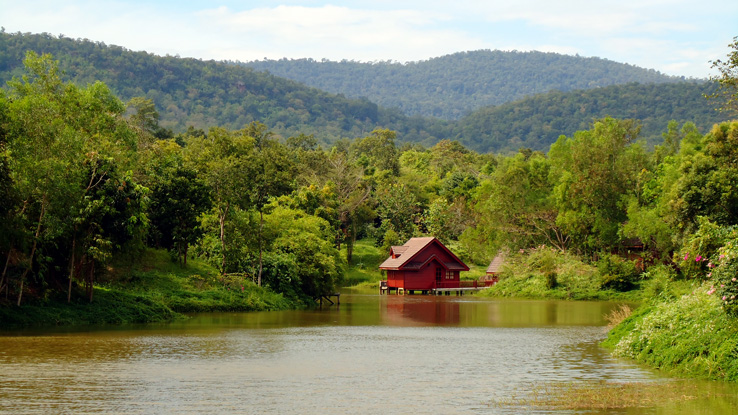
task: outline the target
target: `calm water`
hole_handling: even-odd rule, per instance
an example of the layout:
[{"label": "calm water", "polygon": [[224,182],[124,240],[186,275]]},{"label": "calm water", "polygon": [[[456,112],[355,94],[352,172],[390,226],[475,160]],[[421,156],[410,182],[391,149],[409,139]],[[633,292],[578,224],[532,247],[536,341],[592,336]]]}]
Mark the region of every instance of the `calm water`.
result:
[{"label": "calm water", "polygon": [[[501,301],[468,297],[383,296],[356,293],[342,296],[340,306],[308,311],[198,315],[187,321],[164,325],[107,328],[91,331],[6,333],[0,336],[0,413],[21,413],[262,414],[374,414],[397,413],[434,414],[480,414],[533,413],[530,409],[501,407],[498,403],[512,396],[524,396],[534,387],[548,381],[665,381],[657,373],[613,358],[596,344],[604,338],[603,318],[616,304],[599,302]],[[738,401],[734,395],[708,401],[688,402],[661,408],[651,408],[607,413],[650,414],[737,413]],[[704,385],[724,395],[733,386],[714,383]]]}]

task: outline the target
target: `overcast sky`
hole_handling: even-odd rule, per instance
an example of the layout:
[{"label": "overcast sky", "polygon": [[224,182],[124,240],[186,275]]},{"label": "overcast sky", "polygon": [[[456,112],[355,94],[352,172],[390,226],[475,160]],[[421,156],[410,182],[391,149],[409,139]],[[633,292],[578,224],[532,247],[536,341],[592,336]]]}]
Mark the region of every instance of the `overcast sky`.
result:
[{"label": "overcast sky", "polygon": [[60,1],[0,0],[0,24],[8,32],[48,33],[93,40],[163,55],[167,54],[206,59],[247,61],[260,59],[299,58],[369,61],[418,61],[462,51],[489,49],[529,51],[533,50],[599,57],[652,69],[671,75],[702,78],[711,74],[709,61],[725,57],[729,50],[728,45],[738,33],[738,0],[535,0],[479,1],[463,0],[373,1],[216,1],[183,0],[161,1],[125,0],[66,0]]}]

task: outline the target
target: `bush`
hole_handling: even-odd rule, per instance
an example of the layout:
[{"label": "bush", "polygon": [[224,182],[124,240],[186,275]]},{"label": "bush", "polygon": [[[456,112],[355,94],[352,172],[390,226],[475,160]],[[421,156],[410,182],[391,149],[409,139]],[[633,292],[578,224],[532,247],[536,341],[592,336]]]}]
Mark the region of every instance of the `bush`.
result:
[{"label": "bush", "polygon": [[620,257],[616,255],[608,254],[602,257],[597,263],[597,267],[601,277],[601,287],[604,289],[612,289],[618,291],[627,291],[633,289],[637,284],[639,277],[639,273],[634,262]]},{"label": "bush", "polygon": [[547,288],[549,289],[553,289],[557,287],[558,285],[556,272],[552,271],[550,271],[545,273],[546,283]]},{"label": "bush", "polygon": [[665,265],[658,265],[650,268],[642,274],[642,279],[641,286],[644,298],[653,298],[664,297],[671,298],[676,294],[672,292],[672,283],[676,275],[675,271],[671,268]]}]

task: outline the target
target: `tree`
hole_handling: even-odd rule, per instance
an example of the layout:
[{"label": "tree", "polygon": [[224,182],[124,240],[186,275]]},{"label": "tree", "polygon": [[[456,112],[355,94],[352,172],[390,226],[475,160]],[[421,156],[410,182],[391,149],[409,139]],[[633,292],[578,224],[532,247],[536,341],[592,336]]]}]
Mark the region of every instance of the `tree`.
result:
[{"label": "tree", "polygon": [[[39,56],[29,51],[24,62],[30,74],[10,82],[9,103],[7,107],[7,119],[3,130],[7,132],[9,149],[12,156],[11,178],[20,202],[20,210],[14,213],[24,233],[8,252],[18,251],[23,270],[18,279],[18,305],[21,303],[27,276],[35,274],[41,288],[52,281],[65,261],[68,265],[69,291],[79,266],[78,253],[92,266],[86,277],[89,297],[91,301],[95,264],[103,263],[109,258],[108,254],[145,222],[140,215],[140,209],[118,208],[109,200],[101,201],[103,190],[109,195],[116,194],[116,189],[104,189],[108,184],[120,179],[133,186],[130,177],[124,179],[116,172],[130,170],[136,135],[127,126],[122,117],[124,106],[104,84],[97,82],[84,89],[62,82],[58,74],[58,63],[49,55]],[[111,215],[101,215],[93,206],[103,206],[109,211],[116,209],[116,221],[105,222]],[[137,197],[129,195],[124,199],[126,204]]]},{"label": "tree", "polygon": [[153,157],[149,172],[151,193],[148,211],[151,225],[150,230],[150,238],[155,246],[166,248],[174,252],[181,263],[186,266],[189,248],[203,236],[203,230],[200,220],[200,216],[212,207],[210,189],[192,168],[185,167],[180,148],[173,140],[162,140],[153,145],[157,155]]},{"label": "tree", "polygon": [[294,160],[292,159],[286,146],[271,138],[272,135],[264,124],[253,122],[243,131],[254,138],[254,152],[244,172],[248,181],[247,193],[251,205],[259,212],[260,220],[258,237],[259,241],[259,263],[257,279],[257,284],[261,285],[263,266],[263,253],[264,247],[262,235],[264,219],[264,209],[270,198],[280,196],[288,193],[293,189],[295,171]]},{"label": "tree", "polygon": [[479,219],[478,227],[488,235],[491,252],[495,252],[504,246],[511,248],[527,248],[546,244],[561,250],[567,249],[569,245],[569,236],[556,224],[557,210],[552,199],[553,185],[551,181],[551,161],[539,153],[532,153],[529,158],[521,152],[511,157],[503,158],[489,179],[483,181],[475,195],[476,202],[475,209]]},{"label": "tree", "polygon": [[253,168],[253,161],[256,157],[255,150],[255,138],[249,135],[247,131],[241,130],[233,132],[217,127],[212,127],[206,136],[190,137],[185,148],[185,157],[192,169],[197,170],[212,192],[213,204],[218,220],[221,261],[219,265],[221,272],[225,274],[228,270],[227,257],[228,249],[226,235],[226,224],[233,210],[246,210],[250,207],[252,187],[249,173]]},{"label": "tree", "polygon": [[681,176],[675,184],[676,194],[671,201],[671,208],[676,219],[676,227],[682,234],[696,232],[699,217],[704,217],[721,226],[725,226],[738,224],[738,194],[735,190],[738,186],[738,121],[718,124],[702,139],[703,151],[698,151],[689,157],[684,157],[680,167]]},{"label": "tree", "polygon": [[717,98],[722,101],[719,110],[731,112],[738,115],[738,36],[733,38],[733,42],[727,46],[733,49],[727,55],[726,60],[721,60],[711,61],[712,68],[718,70],[721,74],[709,77],[711,81],[717,82],[718,86],[718,91],[706,96],[709,98]]},{"label": "tree", "polygon": [[619,241],[618,231],[627,216],[623,198],[633,193],[637,173],[645,164],[645,152],[637,145],[633,145],[639,133],[639,126],[632,120],[616,120],[609,117],[594,122],[590,130],[576,132],[572,138],[562,136],[551,148],[549,155],[551,160],[553,172],[557,178],[554,192],[555,204],[558,210],[556,224],[572,237],[572,243],[584,252],[594,252],[599,250],[616,248]]}]

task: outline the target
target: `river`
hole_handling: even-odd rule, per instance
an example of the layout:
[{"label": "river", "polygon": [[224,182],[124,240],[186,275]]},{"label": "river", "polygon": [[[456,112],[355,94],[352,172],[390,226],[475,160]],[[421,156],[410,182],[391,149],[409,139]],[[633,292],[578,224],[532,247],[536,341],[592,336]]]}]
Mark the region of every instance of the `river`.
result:
[{"label": "river", "polygon": [[738,398],[724,395],[734,387],[713,382],[705,385],[722,391],[719,398],[648,408],[594,412],[551,411],[502,405],[513,396],[524,397],[542,383],[563,381],[662,382],[668,378],[630,362],[614,359],[597,344],[605,337],[604,316],[617,305],[607,302],[526,301],[480,299],[472,296],[380,296],[373,292],[343,293],[340,305],[305,311],[199,314],[185,321],[166,324],[0,333],[0,413],[42,414],[128,413],[135,414],[394,414],[507,414],[516,413],[721,414],[736,413]]}]

